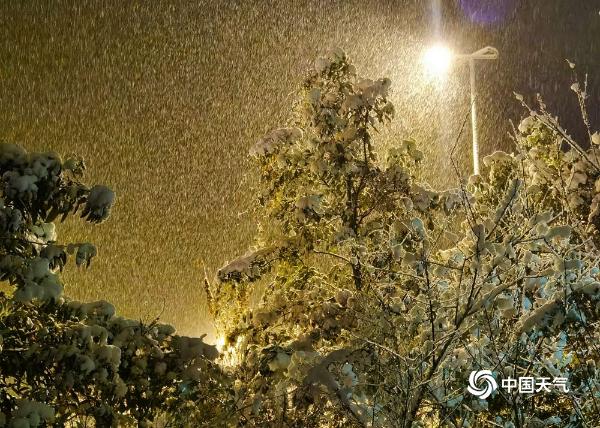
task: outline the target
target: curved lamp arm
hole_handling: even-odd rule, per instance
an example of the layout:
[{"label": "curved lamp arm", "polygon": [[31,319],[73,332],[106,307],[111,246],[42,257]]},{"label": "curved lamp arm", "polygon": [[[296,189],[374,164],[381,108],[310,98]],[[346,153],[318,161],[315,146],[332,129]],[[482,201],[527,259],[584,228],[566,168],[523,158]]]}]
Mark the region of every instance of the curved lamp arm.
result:
[{"label": "curved lamp arm", "polygon": [[457,58],[463,59],[484,60],[493,60],[498,59],[499,53],[496,48],[489,46],[480,49],[470,54],[459,54],[454,56]]}]

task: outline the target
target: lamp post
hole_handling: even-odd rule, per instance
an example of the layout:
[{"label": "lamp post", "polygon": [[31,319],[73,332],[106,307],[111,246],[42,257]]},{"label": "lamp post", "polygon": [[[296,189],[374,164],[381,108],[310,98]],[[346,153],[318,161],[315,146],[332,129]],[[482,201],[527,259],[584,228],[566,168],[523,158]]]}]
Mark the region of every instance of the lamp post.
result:
[{"label": "lamp post", "polygon": [[473,173],[477,175],[480,171],[479,164],[479,151],[477,121],[477,104],[476,77],[475,62],[478,60],[494,60],[498,58],[499,54],[496,48],[488,46],[478,50],[470,54],[454,54],[448,49],[442,46],[438,45],[431,48],[425,53],[424,62],[429,71],[440,76],[444,75],[449,69],[453,59],[460,60],[465,60],[469,61],[470,77],[471,121],[472,129],[472,143]]}]

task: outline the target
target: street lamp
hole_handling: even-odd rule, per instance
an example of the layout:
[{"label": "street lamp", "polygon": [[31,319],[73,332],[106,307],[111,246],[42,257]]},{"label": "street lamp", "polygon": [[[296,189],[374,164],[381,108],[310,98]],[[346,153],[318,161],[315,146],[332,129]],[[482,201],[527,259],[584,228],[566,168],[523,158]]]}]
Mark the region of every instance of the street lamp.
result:
[{"label": "street lamp", "polygon": [[433,77],[440,78],[445,77],[452,63],[453,55],[451,51],[446,47],[442,45],[434,45],[425,52],[423,56],[423,61],[426,71]]},{"label": "street lamp", "polygon": [[476,87],[475,60],[494,60],[498,58],[499,54],[496,48],[488,46],[478,50],[470,54],[454,54],[447,48],[441,45],[435,45],[424,54],[423,60],[424,64],[429,72],[440,77],[447,73],[453,60],[465,60],[469,61],[470,75],[471,119],[472,129],[472,142],[473,174],[479,174],[479,152],[477,122]]}]

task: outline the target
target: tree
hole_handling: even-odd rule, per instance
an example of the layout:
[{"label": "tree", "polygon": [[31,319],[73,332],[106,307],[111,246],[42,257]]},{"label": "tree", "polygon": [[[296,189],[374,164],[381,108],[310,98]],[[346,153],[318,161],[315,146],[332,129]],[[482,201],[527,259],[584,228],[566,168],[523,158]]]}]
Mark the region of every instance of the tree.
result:
[{"label": "tree", "polygon": [[[592,134],[585,111],[585,89],[575,87],[589,132],[589,149],[577,144],[540,103],[515,131],[516,155],[497,152],[485,158],[486,174],[471,177],[457,189],[439,192],[420,182],[418,170],[422,155],[413,140],[403,140],[386,153],[377,146],[376,132],[393,118],[394,110],[388,99],[389,80],[360,79],[343,52],[337,51],[319,60],[305,81],[288,126],[271,132],[251,148],[262,178],[257,218],[263,218],[255,247],[218,271],[219,281],[208,285],[210,304],[223,341],[224,359],[234,377],[239,422],[256,426],[500,426],[504,427],[591,426],[598,425],[598,319],[600,294],[598,238],[600,191],[599,134]],[[524,394],[499,388],[484,400],[467,392],[469,375],[477,370],[490,370],[497,380],[521,377],[567,379],[568,393],[556,388],[537,394]]]},{"label": "tree", "polygon": [[[592,131],[586,110],[586,88],[575,79],[574,88],[590,141],[578,145],[547,110],[541,98],[534,110],[518,95],[528,114],[515,131],[516,154],[497,152],[484,159],[485,174],[460,181],[459,188],[438,192],[419,179],[422,155],[415,140],[402,140],[386,151],[377,143],[377,131],[393,119],[394,109],[388,98],[391,81],[361,79],[342,51],[318,60],[304,82],[288,126],[271,132],[251,148],[261,176],[256,218],[262,219],[254,248],[220,269],[217,281],[205,283],[211,309],[221,336],[219,350],[200,339],[178,336],[172,327],[155,321],[146,324],[116,316],[114,307],[105,301],[86,303],[71,300],[64,295],[59,273],[74,254],[77,266],[88,266],[97,249],[89,243],[59,244],[54,223],[76,213],[92,224],[107,219],[116,196],[108,187],[83,185],[84,162],[75,158],[63,160],[55,153],[28,153],[16,145],[0,144],[0,274],[9,292],[0,294],[0,427],[63,426],[361,426],[406,427],[432,426],[569,427],[599,425],[598,323],[600,308],[600,134]],[[517,379],[543,379],[540,393],[525,394],[509,386]]]},{"label": "tree", "polygon": [[55,153],[29,153],[16,145],[0,143],[0,276],[8,285],[9,293],[0,293],[0,426],[19,428],[46,426],[145,426],[162,417],[168,426],[185,426],[195,419],[194,426],[216,426],[215,419],[225,424],[230,396],[226,377],[213,362],[217,355],[216,348],[204,343],[202,339],[177,336],[173,327],[155,322],[148,324],[116,316],[114,307],[106,301],[83,303],[71,300],[64,296],[59,274],[72,254],[78,266],[87,265],[96,254],[96,248],[88,243],[58,244],[54,220],[79,213],[87,222],[100,223],[109,216],[115,194],[105,186],[89,187],[79,181],[86,167],[81,159],[71,158],[63,160]]}]

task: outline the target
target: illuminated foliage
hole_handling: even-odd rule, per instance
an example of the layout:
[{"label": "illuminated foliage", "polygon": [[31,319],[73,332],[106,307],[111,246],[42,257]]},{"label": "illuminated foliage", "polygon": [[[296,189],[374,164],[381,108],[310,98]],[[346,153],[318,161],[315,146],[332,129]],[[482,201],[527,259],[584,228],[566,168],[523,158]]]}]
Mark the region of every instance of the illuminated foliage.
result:
[{"label": "illuminated foliage", "polygon": [[[577,145],[539,99],[537,110],[525,105],[530,115],[515,129],[516,154],[497,152],[484,158],[485,173],[460,182],[459,188],[438,192],[420,181],[419,168],[423,156],[414,140],[402,140],[385,152],[377,143],[377,132],[393,119],[394,109],[388,98],[391,81],[361,79],[342,51],[318,60],[304,82],[290,122],[259,140],[250,151],[257,164],[261,180],[256,217],[261,220],[255,247],[219,270],[217,283],[206,282],[209,304],[220,334],[218,349],[199,338],[178,337],[171,326],[122,319],[108,302],[81,303],[66,299],[58,273],[73,254],[77,265],[88,265],[97,252],[90,243],[58,244],[54,221],[77,213],[94,224],[108,217],[115,195],[105,186],[88,187],[79,181],[85,167],[80,159],[61,160],[56,154],[27,153],[14,145],[0,145],[2,251],[0,255],[0,273],[11,291],[0,296],[0,426],[181,426],[424,427],[428,426],[573,427],[599,425],[598,321],[600,310],[600,184],[600,138],[587,121],[585,88],[574,85],[590,141]],[[483,401],[467,391],[469,375],[475,370],[490,370],[497,379],[524,377],[567,379],[568,392],[553,389],[530,395],[498,389]]]},{"label": "illuminated foliage", "polygon": [[[600,271],[598,264],[598,148],[585,149],[570,138],[541,104],[516,130],[517,154],[495,153],[485,158],[486,174],[472,177],[458,189],[438,192],[419,181],[418,167],[422,156],[413,140],[401,141],[385,154],[377,145],[376,132],[392,118],[394,110],[388,99],[390,81],[360,79],[342,51],[319,60],[305,81],[291,123],[259,140],[251,150],[262,177],[257,218],[263,218],[255,248],[219,271],[220,282],[209,287],[211,303],[224,344],[224,357],[236,375],[239,421],[257,426],[492,426],[513,427],[598,425],[597,322],[600,309]],[[470,372],[482,369],[492,370],[497,378],[527,376],[568,379],[569,393],[554,390],[532,395],[507,394],[501,388],[484,401],[466,392]]]}]

